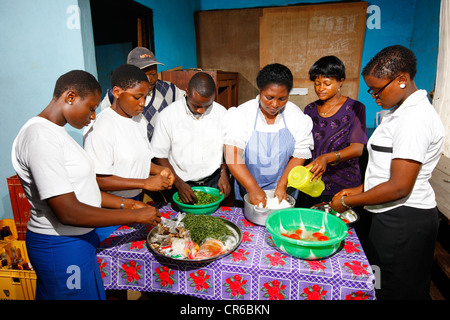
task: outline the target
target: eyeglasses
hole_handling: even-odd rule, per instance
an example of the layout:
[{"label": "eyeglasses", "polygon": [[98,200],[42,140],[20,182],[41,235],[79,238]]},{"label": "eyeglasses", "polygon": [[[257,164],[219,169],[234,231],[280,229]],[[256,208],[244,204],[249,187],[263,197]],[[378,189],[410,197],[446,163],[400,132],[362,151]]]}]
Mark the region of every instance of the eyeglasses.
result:
[{"label": "eyeglasses", "polygon": [[387,83],[387,84],[382,87],[382,88],[375,92],[374,93],[372,88],[368,89],[367,92],[374,98],[378,98],[379,94],[391,83],[401,75],[400,73],[399,75],[398,75]]}]

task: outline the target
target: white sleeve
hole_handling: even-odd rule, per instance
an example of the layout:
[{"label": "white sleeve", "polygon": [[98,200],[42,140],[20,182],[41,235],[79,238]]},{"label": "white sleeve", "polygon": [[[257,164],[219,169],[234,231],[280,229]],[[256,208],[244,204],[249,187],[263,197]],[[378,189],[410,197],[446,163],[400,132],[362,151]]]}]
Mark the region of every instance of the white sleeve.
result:
[{"label": "white sleeve", "polygon": [[29,143],[27,155],[27,160],[30,171],[39,193],[41,200],[75,191],[70,181],[64,162],[64,154],[61,152],[62,148],[58,142],[59,140],[52,136],[51,138],[45,138]]},{"label": "white sleeve", "polygon": [[95,170],[95,174],[103,174],[108,175],[113,174],[114,170],[114,137],[111,132],[107,134],[103,134],[103,127],[97,121],[85,135],[84,140],[84,148],[94,162]]},{"label": "white sleeve", "polygon": [[248,125],[246,122],[247,120],[243,111],[238,109],[238,107],[230,107],[227,111],[224,118],[223,122],[224,138],[224,144],[228,145],[235,146],[241,149],[245,149],[247,142],[247,131]]},{"label": "white sleeve", "polygon": [[310,151],[314,149],[314,142],[312,133],[312,129],[313,125],[312,120],[309,116],[304,114],[296,105],[293,106],[299,110],[293,110],[292,117],[290,114],[287,119],[291,124],[289,128],[293,135],[295,140],[295,147],[293,157],[297,158],[308,159],[312,158],[312,152]]}]

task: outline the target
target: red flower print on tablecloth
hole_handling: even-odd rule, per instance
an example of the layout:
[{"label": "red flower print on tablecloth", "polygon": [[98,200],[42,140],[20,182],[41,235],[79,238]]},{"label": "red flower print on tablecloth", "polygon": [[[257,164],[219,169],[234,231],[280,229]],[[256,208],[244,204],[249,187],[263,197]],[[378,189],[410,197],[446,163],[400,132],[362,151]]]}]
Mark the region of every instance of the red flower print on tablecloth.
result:
[{"label": "red flower print on tablecloth", "polygon": [[161,216],[167,219],[170,219],[171,217],[174,213],[171,211],[165,211],[161,213]]},{"label": "red flower print on tablecloth", "polygon": [[240,298],[244,298],[244,295],[249,292],[247,288],[246,287],[247,280],[243,279],[240,275],[237,274],[233,276],[226,279],[224,284],[222,285],[226,287],[226,292],[230,293],[230,298],[234,298],[238,299]]},{"label": "red flower print on tablecloth", "polygon": [[123,263],[121,267],[120,272],[122,274],[122,278],[126,278],[127,283],[130,284],[134,284],[138,282],[142,277],[141,268],[141,266],[137,264],[135,260],[130,260],[129,262]]},{"label": "red flower print on tablecloth", "polygon": [[102,279],[108,276],[109,276],[108,270],[107,267],[107,262],[105,262],[105,260],[98,257],[97,256],[97,261],[98,261],[101,273],[101,275]]},{"label": "red flower print on tablecloth", "polygon": [[249,233],[251,232],[245,231],[244,230],[242,237],[242,243],[248,242],[252,242],[253,240],[254,234]]},{"label": "red flower print on tablecloth", "polygon": [[349,241],[345,241],[345,243],[343,247],[346,253],[349,254],[359,254],[361,250],[357,247],[360,247],[360,245],[356,243]]},{"label": "red flower print on tablecloth", "polygon": [[345,299],[348,300],[369,300],[371,297],[371,295],[366,292],[363,292],[359,290],[355,292],[353,292],[350,294],[346,295]]},{"label": "red flower print on tablecloth", "polygon": [[207,291],[211,286],[209,281],[210,277],[205,271],[200,269],[196,271],[189,274],[188,282],[189,281],[190,282],[190,286],[196,288],[194,289],[198,292],[207,292]]},{"label": "red flower print on tablecloth", "polygon": [[137,241],[133,241],[130,243],[129,244],[129,250],[140,250],[144,248],[144,243],[146,243],[146,240],[141,240]]},{"label": "red flower print on tablecloth", "polygon": [[301,262],[307,266],[311,273],[318,273],[322,272],[327,269],[326,264],[326,260],[306,260]]},{"label": "red flower print on tablecloth", "polygon": [[269,253],[264,256],[264,261],[271,267],[273,267],[278,268],[284,266],[286,263],[287,255],[282,254],[279,252],[275,252],[273,253]]},{"label": "red flower print on tablecloth", "polygon": [[317,285],[319,284],[315,284],[313,285],[303,289],[302,293],[299,295],[304,298],[306,299],[304,300],[325,300],[327,292],[326,290],[323,290],[323,286]]},{"label": "red flower print on tablecloth", "polygon": [[120,231],[134,229],[134,228],[127,225],[123,225],[121,226],[116,230]]},{"label": "red flower print on tablecloth", "polygon": [[221,211],[231,211],[231,208],[228,206],[222,206],[221,209]]},{"label": "red flower print on tablecloth", "polygon": [[344,267],[347,271],[348,272],[352,273],[352,277],[353,279],[358,278],[362,279],[367,277],[371,273],[367,270],[369,266],[368,264],[363,264],[363,262],[357,261],[353,261],[344,263]]},{"label": "red flower print on tablecloth", "polygon": [[156,278],[156,282],[160,282],[160,288],[168,287],[172,288],[172,284],[176,283],[174,276],[173,278],[174,271],[169,268],[165,266],[161,266],[157,268],[156,268],[154,273],[153,274]]},{"label": "red flower print on tablecloth", "polygon": [[265,292],[264,293],[263,297],[268,299],[269,300],[282,300],[287,298],[287,296],[284,292],[286,285],[283,285],[281,281],[276,280],[272,280],[267,282],[263,284],[261,291]]},{"label": "red flower print on tablecloth", "polygon": [[238,249],[238,250],[231,252],[230,257],[231,261],[235,263],[239,263],[242,262],[247,261],[247,256],[251,253],[241,248]]},{"label": "red flower print on tablecloth", "polygon": [[242,223],[243,227],[253,227],[256,225],[252,223],[246,219],[242,219],[240,220]]}]

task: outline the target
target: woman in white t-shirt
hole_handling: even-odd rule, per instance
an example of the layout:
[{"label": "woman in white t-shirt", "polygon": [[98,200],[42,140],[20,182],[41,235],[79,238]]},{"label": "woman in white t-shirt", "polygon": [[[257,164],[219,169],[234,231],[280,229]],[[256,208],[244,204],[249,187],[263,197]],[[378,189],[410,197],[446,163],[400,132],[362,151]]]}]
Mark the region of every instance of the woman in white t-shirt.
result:
[{"label": "woman in white t-shirt", "polygon": [[[138,223],[155,224],[159,222],[161,214],[154,208],[133,200],[122,202],[122,198],[101,192],[97,184],[92,161],[82,147],[76,143],[64,129],[64,125],[68,123],[76,129],[80,129],[89,124],[90,120],[95,119],[95,110],[101,99],[101,89],[96,79],[89,73],[79,70],[74,70],[63,75],[57,80],[51,102],[38,116],[31,119],[23,126],[14,141],[12,149],[12,164],[18,175],[31,207],[26,238],[27,250],[32,265],[37,274],[36,299],[105,299],[105,293],[96,255],[97,238],[92,228],[121,224]],[[111,208],[124,208],[124,210],[115,210],[100,208],[101,206]]]},{"label": "woman in white t-shirt", "polygon": [[438,115],[429,101],[425,90],[418,90],[414,81],[416,70],[416,58],[412,51],[402,46],[396,45],[383,49],[367,64],[362,73],[364,80],[369,88],[368,92],[383,109],[390,109],[372,135],[367,144],[369,156],[364,185],[337,193],[331,203],[332,208],[341,212],[351,207],[365,205],[366,209],[372,213],[372,220],[366,252],[370,262],[380,268],[381,283],[377,295],[377,299],[429,299],[429,291],[433,256],[438,227],[438,215],[434,192],[429,182],[432,172],[440,158],[443,148],[444,128]]},{"label": "woman in white t-shirt", "polygon": [[291,71],[284,65],[274,63],[266,66],[260,71],[256,79],[257,85],[260,91],[259,96],[235,108],[230,108],[227,112],[224,122],[224,132],[225,158],[230,171],[236,179],[235,188],[236,200],[241,201],[246,193],[248,193],[250,203],[257,205],[261,203],[266,206],[266,195],[264,191],[273,189],[280,202],[287,197],[287,178],[290,171],[293,167],[304,164],[305,159],[311,158],[311,151],[314,144],[312,134],[312,121],[310,117],[304,114],[299,107],[288,101],[289,93],[293,86],[293,77]]},{"label": "woman in white t-shirt", "polygon": [[[135,65],[126,64],[118,67],[113,73],[111,79],[112,91],[115,99],[111,106],[100,113],[84,135],[84,148],[94,161],[98,184],[101,190],[121,197],[138,200],[142,190],[158,191],[172,188],[174,177],[172,172],[167,168],[158,165],[151,162],[153,155],[147,135],[147,123],[142,113],[150,86],[146,74]],[[98,230],[97,232],[101,241],[119,226]]]}]

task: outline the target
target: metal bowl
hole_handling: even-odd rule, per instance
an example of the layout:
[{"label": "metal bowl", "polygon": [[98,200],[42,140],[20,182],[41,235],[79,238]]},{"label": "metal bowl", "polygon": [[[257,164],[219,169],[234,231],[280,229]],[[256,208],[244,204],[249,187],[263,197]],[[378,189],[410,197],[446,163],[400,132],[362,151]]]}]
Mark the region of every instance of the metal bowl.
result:
[{"label": "metal bowl", "polygon": [[[160,253],[156,250],[151,247],[152,239],[155,234],[158,230],[158,228],[154,228],[148,233],[147,238],[147,246],[150,252],[156,257],[160,257],[174,262],[189,263],[193,264],[204,263],[208,263],[218,259],[220,259],[237,249],[240,244],[242,240],[242,233],[239,227],[234,223],[226,219],[221,218],[217,217],[215,218],[221,219],[231,228],[236,232],[238,239],[235,245],[227,252],[213,257],[202,259],[195,260],[193,259],[179,259],[164,255]],[[170,220],[176,220],[175,218]]]},{"label": "metal bowl", "polygon": [[353,210],[351,209],[348,210],[341,213],[339,213],[332,209],[330,205],[328,203],[324,202],[325,203],[320,203],[315,205],[310,208],[326,212],[334,215],[338,217],[344,221],[347,225],[348,227],[352,227],[359,219],[359,214]]},{"label": "metal bowl", "polygon": [[[267,218],[273,212],[284,209],[275,209],[261,208],[257,206],[250,203],[248,192],[244,197],[244,214],[245,218],[254,224],[264,226]],[[295,199],[288,194],[287,196],[287,200],[290,205],[289,208],[293,208],[295,205]],[[267,198],[273,198],[274,196],[275,190],[263,190],[266,194]]]}]

